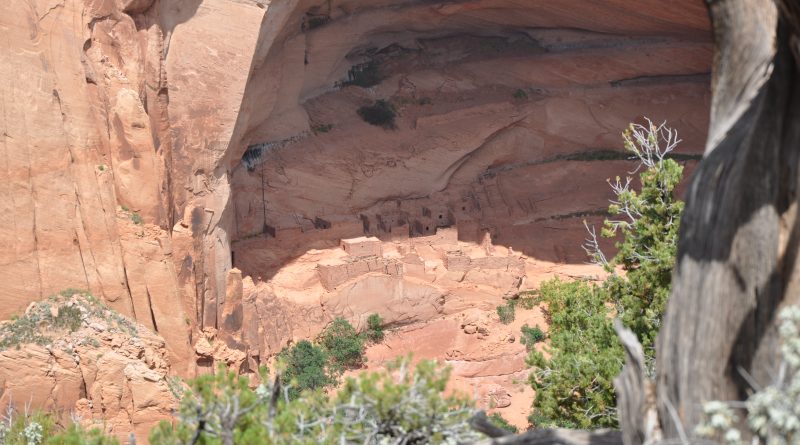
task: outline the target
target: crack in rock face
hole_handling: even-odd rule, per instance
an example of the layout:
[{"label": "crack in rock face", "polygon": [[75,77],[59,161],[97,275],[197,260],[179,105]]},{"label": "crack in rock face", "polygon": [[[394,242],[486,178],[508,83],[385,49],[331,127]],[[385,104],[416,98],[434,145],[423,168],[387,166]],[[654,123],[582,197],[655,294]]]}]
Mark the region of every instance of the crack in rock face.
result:
[{"label": "crack in rock face", "polygon": [[[551,276],[595,277],[601,272],[585,264],[583,220],[599,226],[611,194],[604,181],[636,168],[623,151],[619,133],[633,120],[667,121],[684,140],[678,149],[689,176],[705,143],[710,97],[711,35],[705,6],[701,0],[676,0],[667,9],[660,0],[549,1],[477,0],[434,2],[411,0],[290,0],[278,2],[243,0],[73,0],[37,10],[0,2],[0,35],[15,51],[0,51],[1,154],[5,171],[0,206],[12,223],[0,227],[0,314],[4,319],[65,288],[86,289],[120,313],[163,335],[164,353],[172,371],[185,377],[208,371],[218,361],[250,373],[291,342],[314,337],[338,315],[361,328],[371,312],[381,314],[390,332],[384,343],[369,348],[370,368],[412,350],[454,364],[453,388],[476,394],[479,402],[523,416],[532,396],[525,382],[524,348],[517,339],[522,323],[546,325],[537,309],[518,310],[516,321],[504,326],[497,318],[496,307]],[[91,386],[85,374],[74,385]]]}]

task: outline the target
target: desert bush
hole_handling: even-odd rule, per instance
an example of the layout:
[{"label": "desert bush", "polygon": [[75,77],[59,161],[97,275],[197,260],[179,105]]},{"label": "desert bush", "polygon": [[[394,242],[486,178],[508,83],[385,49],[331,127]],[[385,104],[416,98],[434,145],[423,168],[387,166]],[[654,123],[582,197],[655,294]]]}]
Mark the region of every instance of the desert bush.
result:
[{"label": "desert bush", "polygon": [[333,369],[339,371],[360,367],[363,363],[364,359],[364,339],[360,336],[352,325],[345,318],[337,317],[322,333],[320,339],[320,345],[324,348],[330,359],[330,364]]},{"label": "desert bush", "polygon": [[65,430],[54,435],[45,442],[46,445],[119,445],[119,441],[115,438],[107,435],[98,428],[85,429],[81,426],[76,424],[72,424]]},{"label": "desert bush", "polygon": [[[70,334],[79,330],[84,322],[91,318],[101,319],[108,323],[109,331],[121,331],[133,336],[137,335],[137,327],[133,322],[116,312],[106,307],[86,291],[71,289],[65,289],[58,294],[50,296],[45,300],[36,302],[21,315],[12,316],[10,320],[0,323],[0,351],[13,347],[18,348],[25,344],[49,345],[66,334]],[[87,339],[87,343],[92,343]]]},{"label": "desert bush", "polygon": [[384,338],[384,334],[383,325],[384,321],[379,314],[373,313],[367,319],[367,328],[365,332],[365,336],[368,341],[375,343],[381,342]]},{"label": "desert bush", "polygon": [[556,279],[542,283],[539,296],[547,307],[551,319],[549,341],[544,352],[532,350],[527,362],[535,368],[530,378],[536,393],[531,421],[537,427],[563,427],[574,428],[617,427],[613,378],[620,372],[624,360],[622,350],[612,325],[611,314],[602,288],[582,281],[565,282]]},{"label": "desert bush", "polygon": [[27,410],[20,412],[10,405],[5,409],[5,414],[0,417],[0,444],[7,445],[118,445],[118,440],[106,435],[99,429],[86,429],[80,425],[71,422],[66,428],[59,426],[55,414],[51,412],[39,411],[28,412]]},{"label": "desert bush", "polygon": [[51,320],[54,327],[67,329],[69,332],[73,332],[79,329],[83,321],[83,315],[80,309],[76,306],[64,306],[58,308],[58,315]]},{"label": "desert bush", "polygon": [[515,312],[516,300],[508,300],[504,305],[500,305],[496,307],[496,311],[502,324],[509,324],[515,320]]},{"label": "desert bush", "polygon": [[140,214],[136,213],[138,212],[132,212],[130,216],[133,223],[137,225],[142,225],[143,223],[143,219]]},{"label": "desert bush", "polygon": [[511,424],[499,413],[495,412],[488,416],[489,421],[493,424],[499,428],[503,429],[511,433],[517,434],[519,431],[517,427]]},{"label": "desert bush", "polygon": [[328,363],[328,356],[323,349],[306,340],[301,340],[290,348],[283,350],[278,356],[284,367],[283,378],[289,385],[289,397],[293,399],[298,397],[302,391],[323,388],[333,384],[335,380],[330,373]]},{"label": "desert bush", "polygon": [[520,292],[517,296],[516,300],[518,305],[524,309],[528,310],[532,310],[539,302],[538,297],[538,291],[526,291]]},{"label": "desert bush", "polygon": [[358,115],[366,122],[372,125],[379,126],[386,128],[394,128],[396,113],[394,106],[386,100],[377,100],[372,105],[360,107],[357,111]]},{"label": "desert bush", "polygon": [[534,347],[535,343],[543,342],[546,338],[546,334],[541,329],[538,325],[532,328],[525,324],[521,328],[521,338],[520,340],[521,344],[525,345],[528,352],[530,352]]},{"label": "desert bush", "polygon": [[121,205],[121,209],[127,214],[133,223],[137,225],[141,225],[143,224],[143,220],[141,216],[138,212],[132,211],[127,206],[123,205]]},{"label": "desert bush", "polygon": [[421,361],[414,370],[408,367],[409,359],[404,359],[389,365],[387,371],[379,373],[365,373],[347,380],[335,396],[330,397],[318,391],[306,391],[294,400],[280,386],[276,388],[262,372],[262,383],[252,390],[247,379],[220,368],[216,375],[194,380],[182,399],[177,424],[164,421],[149,435],[152,445],[173,445],[194,443],[231,445],[235,443],[282,444],[326,444],[353,443],[376,445],[387,443],[426,444],[464,443],[481,437],[469,427],[467,421],[474,411],[468,398],[456,395],[444,396],[443,392],[449,376],[449,370],[440,368],[433,362]]},{"label": "desert bush", "polygon": [[[173,426],[170,422],[164,421],[151,431],[150,442],[154,445],[196,444],[220,444],[231,445],[241,443],[264,443],[265,432],[260,420],[269,395],[262,384],[255,390],[250,389],[248,377],[239,375],[220,364],[215,374],[201,376],[190,381],[187,388],[182,391],[177,425]],[[266,369],[261,369],[262,378],[266,378]]]},{"label": "desert bush", "polygon": [[[138,334],[136,324],[103,304],[87,292],[74,289],[65,289],[58,294],[50,296],[45,300],[36,302],[21,315],[12,316],[10,320],[0,323],[0,351],[10,348],[19,348],[24,344],[50,345],[59,340],[66,334],[71,334],[79,330],[84,323],[93,318],[102,320],[108,324],[108,330],[122,332],[134,336]],[[80,344],[98,345],[97,339],[80,339]]]},{"label": "desert bush", "polygon": [[56,418],[53,414],[39,411],[19,413],[13,407],[9,407],[0,422],[0,443],[7,445],[37,445],[44,444],[47,439],[55,434],[57,430]]},{"label": "desert bush", "polygon": [[469,427],[468,420],[474,413],[470,398],[459,395],[442,396],[450,374],[449,368],[440,369],[434,361],[421,361],[413,370],[408,367],[409,360],[404,359],[388,365],[389,372],[363,374],[357,379],[349,378],[337,395],[335,403],[338,407],[334,416],[334,433],[328,436],[332,439],[345,435],[345,443],[434,443],[464,443],[481,437]]},{"label": "desert bush", "polygon": [[15,315],[8,321],[0,325],[0,350],[4,350],[13,347],[19,348],[22,344],[35,344],[44,345],[49,343],[52,339],[46,336],[39,330],[38,317],[31,317],[27,315],[20,317]]},{"label": "desert bush", "polygon": [[[50,344],[58,333],[53,331],[64,331],[71,333],[79,329],[83,321],[83,315],[78,306],[64,306],[62,297],[57,300],[53,296],[51,300],[36,303],[21,316],[13,316],[10,320],[0,324],[0,350],[16,347],[26,344],[33,344],[46,345]],[[53,316],[52,305],[56,306],[57,315]]]}]

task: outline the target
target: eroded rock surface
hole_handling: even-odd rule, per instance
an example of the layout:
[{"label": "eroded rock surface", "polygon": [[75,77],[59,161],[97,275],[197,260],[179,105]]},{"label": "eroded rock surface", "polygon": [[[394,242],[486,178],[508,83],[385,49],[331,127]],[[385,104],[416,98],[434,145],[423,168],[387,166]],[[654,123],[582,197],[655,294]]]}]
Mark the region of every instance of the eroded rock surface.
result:
[{"label": "eroded rock surface", "polygon": [[20,411],[33,408],[49,409],[76,415],[86,425],[98,426],[126,441],[131,431],[144,440],[158,422],[169,417],[178,404],[169,386],[170,365],[164,339],[142,326],[84,295],[67,293],[30,305],[20,318],[0,324],[0,405],[5,409],[9,405]]},{"label": "eroded rock surface", "polygon": [[[358,323],[370,312],[381,312],[400,333],[425,325],[446,326],[469,343],[481,335],[482,322],[461,324],[460,317],[474,308],[489,314],[502,299],[561,268],[582,262],[583,221],[600,222],[610,193],[604,181],[634,168],[620,148],[619,134],[628,122],[647,116],[675,127],[682,137],[681,158],[690,171],[704,141],[708,118],[711,45],[706,10],[701,0],[657,1],[466,0],[437,2],[410,0],[33,0],[0,1],[0,160],[0,208],[7,222],[0,226],[0,319],[22,311],[32,302],[69,287],[88,289],[114,309],[161,335],[171,369],[184,377],[207,371],[218,360],[249,373],[293,339],[314,337],[334,316],[343,315]],[[396,117],[382,126],[370,125],[358,109],[380,102],[395,110]],[[492,381],[482,386],[498,406],[513,392],[510,382]],[[340,248],[341,239],[377,238],[357,251]],[[50,367],[64,360],[37,351]]]}]

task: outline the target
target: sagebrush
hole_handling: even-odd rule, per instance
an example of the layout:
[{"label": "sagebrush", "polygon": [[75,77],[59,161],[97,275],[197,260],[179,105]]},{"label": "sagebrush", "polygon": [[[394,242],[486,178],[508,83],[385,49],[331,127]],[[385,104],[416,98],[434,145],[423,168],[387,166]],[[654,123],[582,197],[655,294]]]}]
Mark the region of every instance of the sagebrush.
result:
[{"label": "sagebrush", "polygon": [[252,390],[247,378],[221,367],[214,376],[206,376],[192,381],[182,401],[177,424],[164,421],[151,433],[150,442],[154,445],[174,445],[195,443],[228,445],[239,444],[359,444],[376,445],[388,443],[421,444],[445,444],[469,442],[482,437],[469,426],[468,420],[474,413],[470,398],[458,395],[443,395],[450,371],[430,361],[422,361],[414,368],[410,368],[408,358],[392,363],[385,372],[360,374],[357,378],[348,378],[335,396],[328,396],[318,390],[304,390],[297,399],[288,397],[288,388],[267,379],[266,370],[262,370],[262,383]]}]

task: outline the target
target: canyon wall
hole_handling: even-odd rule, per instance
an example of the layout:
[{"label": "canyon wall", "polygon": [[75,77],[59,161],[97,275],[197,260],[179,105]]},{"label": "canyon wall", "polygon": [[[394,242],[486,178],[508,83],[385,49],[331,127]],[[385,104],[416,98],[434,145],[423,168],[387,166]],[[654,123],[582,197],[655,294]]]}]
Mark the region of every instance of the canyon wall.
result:
[{"label": "canyon wall", "polygon": [[[69,287],[86,289],[164,338],[173,372],[189,376],[220,358],[250,371],[295,338],[312,337],[334,316],[343,314],[356,321],[369,311],[393,306],[395,327],[426,321],[527,286],[515,267],[479,267],[477,272],[450,270],[458,251],[469,257],[470,245],[502,249],[473,258],[510,257],[554,263],[582,263],[583,221],[600,222],[610,194],[605,181],[635,168],[621,148],[620,133],[630,121],[666,121],[681,134],[680,157],[690,171],[703,147],[708,120],[711,44],[705,7],[700,0],[659,1],[365,0],[12,0],[0,2],[0,151],[3,175],[0,201],[0,319],[22,311],[29,303]],[[395,245],[393,254],[354,260],[365,275],[321,261],[343,261],[339,240],[367,235]],[[379,101],[395,111],[394,121],[384,126],[368,125],[358,111]],[[388,273],[391,261],[405,264],[403,278]],[[410,302],[421,303],[412,315],[401,309]],[[368,294],[384,298],[365,306]]]}]

